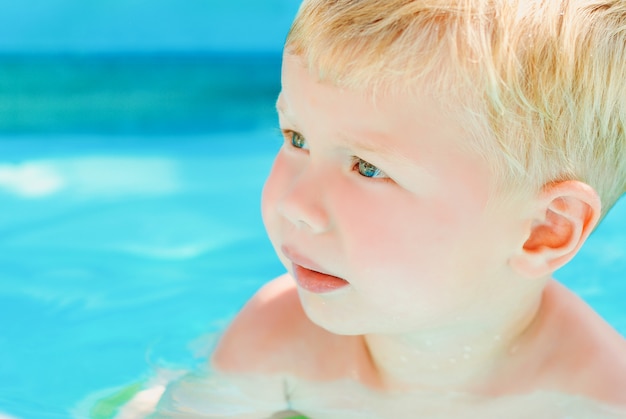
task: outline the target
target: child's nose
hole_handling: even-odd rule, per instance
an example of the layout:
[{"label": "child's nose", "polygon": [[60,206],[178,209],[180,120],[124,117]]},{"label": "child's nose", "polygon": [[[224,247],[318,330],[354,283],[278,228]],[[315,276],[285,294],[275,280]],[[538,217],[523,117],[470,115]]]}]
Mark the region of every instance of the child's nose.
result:
[{"label": "child's nose", "polygon": [[325,195],[324,190],[326,180],[321,179],[314,174],[310,167],[306,169],[290,184],[288,189],[284,191],[282,198],[278,204],[278,212],[298,228],[306,228],[317,234],[327,230],[330,223],[330,218],[325,206],[324,199]]}]

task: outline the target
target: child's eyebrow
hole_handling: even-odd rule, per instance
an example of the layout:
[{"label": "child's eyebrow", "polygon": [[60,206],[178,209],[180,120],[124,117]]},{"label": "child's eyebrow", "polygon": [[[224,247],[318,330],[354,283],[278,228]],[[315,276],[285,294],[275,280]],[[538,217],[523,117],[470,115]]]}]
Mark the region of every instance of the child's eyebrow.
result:
[{"label": "child's eyebrow", "polygon": [[[344,134],[339,134],[339,139],[345,146],[345,148],[379,156],[386,160],[407,164],[414,163],[402,153],[398,152],[395,148],[387,146],[386,136],[384,133],[374,132],[363,132],[358,139]],[[276,111],[288,120],[290,124],[297,125],[293,117],[291,117],[287,109],[282,103],[280,95],[276,103]],[[365,140],[367,138],[371,138],[371,141]],[[379,139],[375,142],[373,139]]]},{"label": "child's eyebrow", "polygon": [[[339,138],[345,149],[366,153],[378,156],[388,161],[393,161],[402,164],[414,165],[416,163],[408,158],[402,153],[392,147],[387,146],[388,141],[385,141],[386,135],[382,133],[374,132],[363,132],[358,140],[352,136],[340,134]],[[275,105],[277,112],[283,116],[292,124],[296,125],[286,108],[282,104],[280,95]],[[364,138],[376,138],[378,141],[368,141]]]},{"label": "child's eyebrow", "polygon": [[[383,133],[371,132],[364,132],[359,135],[359,138],[355,138],[351,136],[341,135],[339,137],[340,141],[349,149],[354,149],[358,152],[361,152],[378,156],[386,160],[401,163],[414,163],[403,154],[393,147],[388,146],[388,141],[385,140],[387,136]],[[377,140],[375,141],[368,141],[368,138]]]}]

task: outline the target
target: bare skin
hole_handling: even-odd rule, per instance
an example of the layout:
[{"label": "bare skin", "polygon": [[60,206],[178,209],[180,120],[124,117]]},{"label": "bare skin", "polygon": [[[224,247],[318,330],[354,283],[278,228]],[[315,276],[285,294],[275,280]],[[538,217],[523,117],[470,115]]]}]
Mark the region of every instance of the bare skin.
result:
[{"label": "bare skin", "polygon": [[[301,307],[295,282],[286,274],[269,283],[245,306],[222,339],[212,359],[215,370],[228,374],[263,375],[287,382],[295,390],[289,394],[290,408],[303,410],[315,418],[315,414],[306,403],[307,395],[299,393],[298,388],[307,388],[313,383],[329,383],[344,380],[355,381],[378,393],[397,393],[399,389],[386,387],[382,373],[373,361],[364,336],[342,336],[330,333],[311,322]],[[547,287],[537,317],[514,348],[508,348],[506,359],[500,361],[486,380],[472,390],[473,395],[489,398],[523,394],[541,391],[562,393],[574,396],[581,396],[603,403],[626,407],[626,361],[624,356],[626,349],[623,338],[580,299],[558,283],[552,281]],[[400,393],[410,394],[431,389],[405,387]],[[406,412],[419,411],[419,404],[403,406]],[[281,405],[278,396],[276,404],[277,411],[286,408],[286,404]],[[299,396],[305,400],[304,410],[298,405]],[[357,392],[353,397],[366,397],[369,393]],[[324,406],[325,400],[317,400],[318,406]],[[464,391],[460,388],[445,391]]]}]

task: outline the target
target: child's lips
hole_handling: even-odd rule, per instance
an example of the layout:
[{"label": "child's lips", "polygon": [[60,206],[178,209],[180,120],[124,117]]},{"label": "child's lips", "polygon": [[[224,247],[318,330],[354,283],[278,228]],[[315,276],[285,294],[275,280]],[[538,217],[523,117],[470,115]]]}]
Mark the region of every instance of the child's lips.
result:
[{"label": "child's lips", "polygon": [[308,269],[304,267],[294,263],[293,268],[294,274],[296,281],[300,287],[314,293],[327,293],[347,286],[349,283],[341,278],[316,271]]},{"label": "child's lips", "polygon": [[323,268],[318,265],[314,262],[303,256],[292,248],[287,246],[281,246],[281,252],[293,263],[293,270],[296,281],[300,287],[314,293],[326,293],[350,285],[347,281],[331,274]]}]

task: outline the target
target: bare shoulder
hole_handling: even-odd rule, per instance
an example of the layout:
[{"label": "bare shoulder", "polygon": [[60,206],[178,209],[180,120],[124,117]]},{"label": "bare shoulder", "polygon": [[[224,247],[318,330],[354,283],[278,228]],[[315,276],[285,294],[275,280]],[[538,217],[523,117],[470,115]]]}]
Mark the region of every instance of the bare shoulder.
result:
[{"label": "bare shoulder", "polygon": [[626,346],[626,339],[621,335],[594,311],[587,303],[563,286],[558,284],[551,287],[549,299],[551,299],[556,321],[555,325],[558,329],[558,339],[563,343],[561,347],[563,352],[559,356],[565,361],[564,365],[569,369],[569,375],[574,377],[570,384],[576,392],[613,404],[626,405]]},{"label": "bare shoulder", "polygon": [[[305,314],[301,306],[294,281],[286,274],[267,283],[250,299],[238,314],[223,335],[212,357],[213,367],[218,371],[241,373],[263,373],[292,372],[297,369],[303,358],[315,351],[315,347],[324,344],[324,338],[328,333],[312,323]],[[309,342],[308,348],[304,342]]]}]

